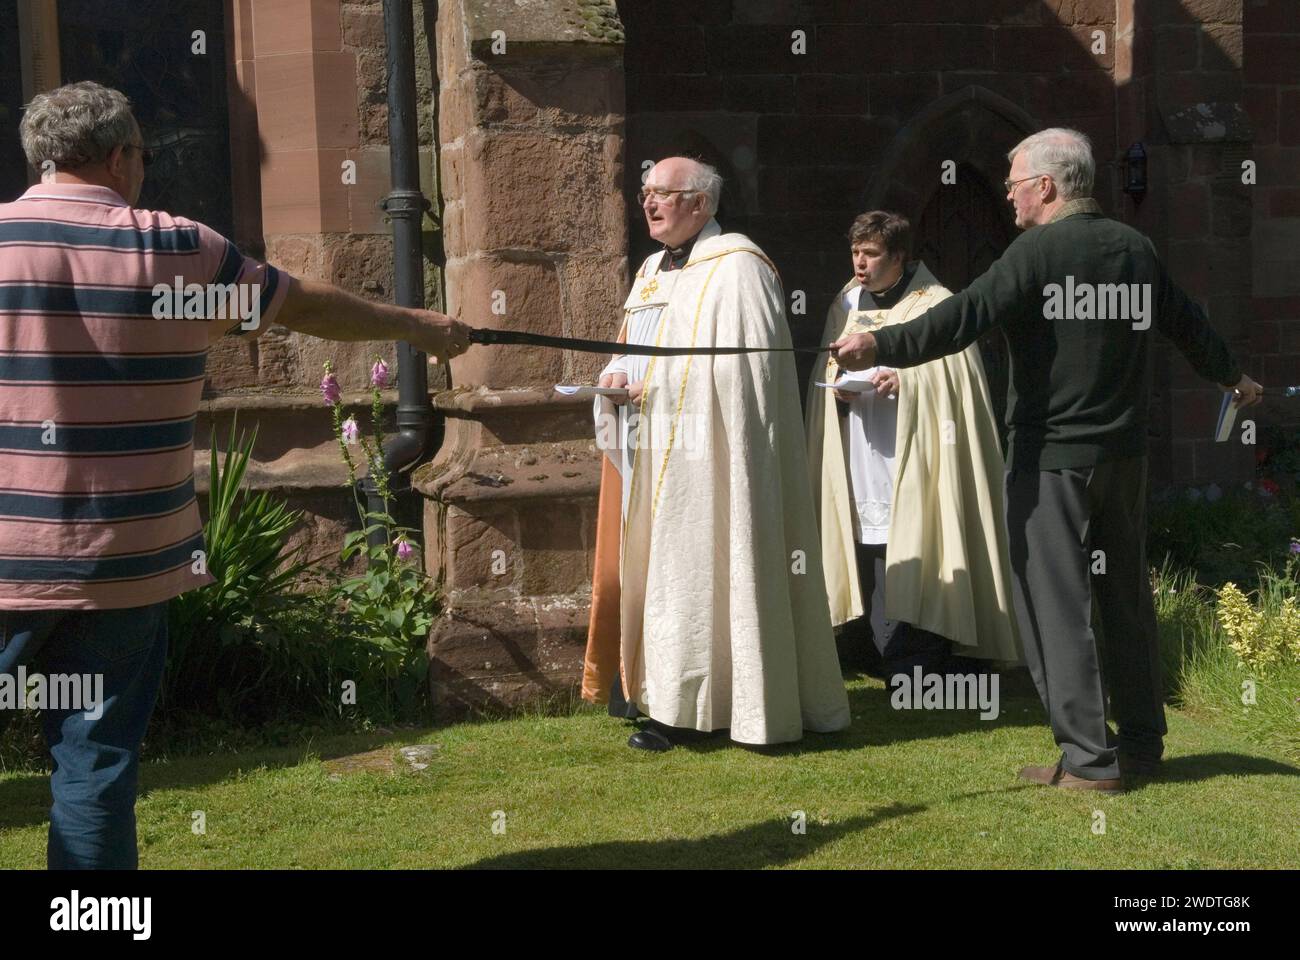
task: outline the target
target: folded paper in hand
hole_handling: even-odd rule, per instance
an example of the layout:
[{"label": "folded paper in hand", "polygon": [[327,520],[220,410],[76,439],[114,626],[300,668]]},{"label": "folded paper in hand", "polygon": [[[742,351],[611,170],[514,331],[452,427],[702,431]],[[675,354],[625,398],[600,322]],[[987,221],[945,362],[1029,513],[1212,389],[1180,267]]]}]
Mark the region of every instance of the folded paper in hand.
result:
[{"label": "folded paper in hand", "polygon": [[1224,442],[1228,440],[1235,423],[1237,408],[1233,403],[1235,396],[1235,391],[1229,391],[1224,393],[1215,434],[1215,442]]},{"label": "folded paper in hand", "polygon": [[555,385],[555,391],[565,396],[581,398],[589,398],[597,396],[605,396],[614,399],[625,399],[629,396],[627,388],[608,388],[596,386],[574,385]]},{"label": "folded paper in hand", "polygon": [[842,380],[835,383],[816,382],[815,385],[822,388],[831,389],[836,389],[851,393],[862,393],[875,390],[875,386],[870,381],[860,380]]}]

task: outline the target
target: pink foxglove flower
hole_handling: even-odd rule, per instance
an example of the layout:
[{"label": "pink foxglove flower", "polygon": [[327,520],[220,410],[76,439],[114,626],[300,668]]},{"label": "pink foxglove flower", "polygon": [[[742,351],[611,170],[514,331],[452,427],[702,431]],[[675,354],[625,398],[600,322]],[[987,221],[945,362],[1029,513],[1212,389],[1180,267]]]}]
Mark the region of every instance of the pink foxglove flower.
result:
[{"label": "pink foxglove flower", "polygon": [[371,376],[371,382],[372,386],[382,389],[387,387],[389,378],[389,367],[383,359],[378,359],[372,367]]},{"label": "pink foxglove flower", "polygon": [[342,423],[341,428],[343,438],[346,443],[350,445],[355,445],[358,441],[360,431],[357,423],[354,417],[350,417]]},{"label": "pink foxglove flower", "polygon": [[331,373],[327,373],[323,378],[320,385],[322,396],[326,404],[332,406],[338,403],[341,398],[341,389],[335,376]]},{"label": "pink foxglove flower", "polygon": [[396,554],[399,559],[404,561],[410,558],[415,552],[410,542],[403,538],[399,540],[396,545]]}]

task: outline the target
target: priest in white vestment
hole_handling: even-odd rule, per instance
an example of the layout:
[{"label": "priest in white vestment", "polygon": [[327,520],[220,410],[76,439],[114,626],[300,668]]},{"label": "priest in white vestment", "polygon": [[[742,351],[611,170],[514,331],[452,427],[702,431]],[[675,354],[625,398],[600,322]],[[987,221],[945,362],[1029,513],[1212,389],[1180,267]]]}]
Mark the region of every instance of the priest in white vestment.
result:
[{"label": "priest in white vestment", "polygon": [[[602,374],[601,385],[629,388],[622,411],[603,398],[596,403],[597,434],[605,453],[591,617],[583,697],[604,703],[615,688],[654,726],[633,736],[629,745],[664,750],[678,731],[729,730],[730,738],[745,745],[798,741],[806,730],[828,732],[847,728],[850,716],[828,611],[793,357],[788,351],[746,354],[615,358]],[[723,233],[714,218],[722,181],[711,167],[685,158],[668,158],[652,168],[641,195],[650,235],[666,247],[640,265],[627,301],[620,338],[628,342],[690,347],[734,346],[787,348],[791,345],[779,275],[761,250],[743,235]]]},{"label": "priest in white vestment", "polygon": [[[840,370],[828,353],[818,356],[807,402],[807,431],[831,615],[836,626],[868,614],[886,677],[920,668],[926,674],[960,667],[953,654],[1011,663],[1020,659],[1011,605],[1009,553],[1001,496],[995,495],[1004,469],[994,417],[977,343],[963,352],[903,371],[878,366],[854,373]],[[904,322],[951,295],[922,263],[906,263],[911,224],[898,214],[875,210],[858,218],[850,232],[855,275],[832,303],[821,343],[831,343],[846,334]],[[842,385],[835,391],[816,385],[818,381]]]}]

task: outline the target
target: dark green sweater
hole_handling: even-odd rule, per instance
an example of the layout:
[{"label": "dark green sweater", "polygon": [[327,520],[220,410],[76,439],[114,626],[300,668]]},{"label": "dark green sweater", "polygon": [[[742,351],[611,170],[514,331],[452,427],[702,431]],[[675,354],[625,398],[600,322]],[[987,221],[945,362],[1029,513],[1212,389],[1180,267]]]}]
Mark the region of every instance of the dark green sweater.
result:
[{"label": "dark green sweater", "polygon": [[[1150,241],[1137,230],[1102,216],[1094,200],[1073,200],[1053,222],[1028,229],[1010,245],[1002,257],[966,289],[909,322],[876,330],[877,364],[906,368],[960,351],[993,326],[1001,325],[1009,342],[1010,368],[1007,411],[1009,431],[1008,464],[1031,469],[1056,469],[1087,466],[1109,460],[1146,455],[1151,380],[1152,338],[1157,329],[1174,343],[1201,376],[1230,388],[1242,375],[1221,337],[1212,329],[1203,311],[1169,278]],[[1147,329],[1134,329],[1144,304]]]}]

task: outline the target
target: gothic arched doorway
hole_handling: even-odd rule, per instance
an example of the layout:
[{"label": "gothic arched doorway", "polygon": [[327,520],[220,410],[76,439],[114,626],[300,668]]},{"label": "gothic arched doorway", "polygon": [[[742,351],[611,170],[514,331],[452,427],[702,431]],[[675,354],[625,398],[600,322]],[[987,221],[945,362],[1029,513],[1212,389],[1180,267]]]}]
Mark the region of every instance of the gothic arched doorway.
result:
[{"label": "gothic arched doorway", "polygon": [[[955,183],[944,184],[936,189],[924,209],[915,230],[915,255],[927,265],[940,281],[952,291],[960,291],[989,267],[1014,239],[1014,224],[1008,203],[1002,201],[982,174],[970,164],[961,163],[955,169]],[[1008,363],[1005,337],[999,327],[981,337],[980,346],[1003,449],[1006,445],[1005,411],[1008,380]]]}]

